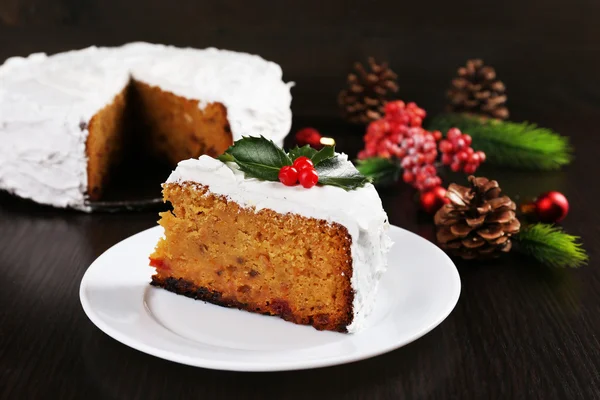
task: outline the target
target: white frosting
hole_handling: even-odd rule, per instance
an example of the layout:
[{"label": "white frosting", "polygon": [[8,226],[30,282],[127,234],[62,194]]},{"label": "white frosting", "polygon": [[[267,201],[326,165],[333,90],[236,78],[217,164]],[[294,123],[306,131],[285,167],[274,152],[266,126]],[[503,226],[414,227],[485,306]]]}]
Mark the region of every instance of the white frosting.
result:
[{"label": "white frosting", "polygon": [[358,189],[349,191],[333,186],[318,186],[308,189],[298,186],[290,187],[277,182],[269,182],[247,177],[233,164],[225,164],[208,156],[202,156],[198,159],[191,159],[180,162],[168,179],[167,183],[193,182],[207,185],[212,193],[225,196],[244,207],[254,207],[256,211],[263,209],[270,209],[282,214],[292,213],[338,223],[346,227],[352,239],[351,251],[353,272],[351,282],[355,293],[353,303],[354,319],[347,329],[351,333],[356,332],[365,327],[365,319],[372,310],[379,280],[387,265],[387,254],[392,244],[387,232],[389,225],[387,217],[375,188],[370,184]]},{"label": "white frosting", "polygon": [[124,89],[131,77],[181,96],[201,100],[201,106],[211,102],[220,102],[225,105],[234,140],[244,135],[254,136],[263,135],[281,144],[291,125],[291,84],[283,83],[281,67],[254,55],[210,48],[205,50],[187,49],[144,43],[132,43],[116,48],[89,48],[50,56],[40,53],[24,58],[14,56],[0,66],[0,175],[0,188],[44,204],[85,209],[85,192],[87,188],[85,145],[88,133],[85,126],[94,114],[108,104]]}]

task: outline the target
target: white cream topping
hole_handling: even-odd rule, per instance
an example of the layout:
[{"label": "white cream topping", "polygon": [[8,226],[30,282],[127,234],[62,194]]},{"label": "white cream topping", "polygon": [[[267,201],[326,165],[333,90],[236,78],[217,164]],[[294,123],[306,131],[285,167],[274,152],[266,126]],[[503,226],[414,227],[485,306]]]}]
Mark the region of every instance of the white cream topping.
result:
[{"label": "white cream topping", "polygon": [[40,53],[24,58],[14,56],[0,66],[0,175],[0,188],[45,204],[84,209],[87,180],[85,148],[88,132],[85,127],[93,115],[107,105],[125,88],[131,77],[181,96],[201,100],[201,106],[211,102],[221,102],[226,108],[234,139],[239,139],[243,135],[254,136],[263,135],[281,145],[291,126],[291,84],[283,83],[281,67],[254,55],[210,48],[205,50],[187,49],[144,43],[132,43],[116,48],[89,48],[50,56]]},{"label": "white cream topping", "polygon": [[[366,318],[373,308],[378,283],[387,265],[387,253],[393,244],[387,233],[389,225],[387,217],[375,188],[370,184],[358,189],[349,191],[333,186],[317,186],[307,190],[300,186],[290,187],[277,182],[269,182],[247,177],[233,164],[225,164],[208,156],[202,156],[198,159],[191,159],[180,162],[168,179],[167,183],[193,182],[207,185],[212,193],[225,196],[243,207],[254,207],[256,211],[263,209],[270,209],[282,214],[291,213],[338,223],[346,227],[352,239],[351,249],[353,273],[350,281],[355,292],[353,301],[354,319],[347,329],[351,334],[365,328]],[[351,166],[346,156],[341,154]]]}]

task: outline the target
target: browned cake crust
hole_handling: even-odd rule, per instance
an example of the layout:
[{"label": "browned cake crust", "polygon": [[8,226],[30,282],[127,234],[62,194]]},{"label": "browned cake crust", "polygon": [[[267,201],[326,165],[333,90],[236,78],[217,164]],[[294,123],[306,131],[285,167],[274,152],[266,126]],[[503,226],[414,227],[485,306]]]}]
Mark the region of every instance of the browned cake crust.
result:
[{"label": "browned cake crust", "polygon": [[135,124],[134,129],[139,136],[136,146],[144,148],[147,153],[155,155],[174,166],[181,160],[198,157],[205,154],[215,157],[221,154],[234,142],[228,121],[226,108],[220,103],[211,103],[202,109],[198,107],[199,101],[185,98],[138,81],[133,80],[129,86],[116,96],[112,103],[103,108],[92,117],[87,126],[89,132],[86,144],[88,187],[88,195],[91,200],[100,199],[111,174],[111,169],[120,162],[124,151],[128,151],[126,144],[126,136],[125,121],[128,114],[132,113],[136,116],[130,120]]},{"label": "browned cake crust", "polygon": [[288,321],[313,326],[318,329],[345,332],[353,317],[352,309],[353,293],[350,281],[352,274],[351,239],[345,227],[324,221],[292,214],[280,214],[268,209],[257,211],[242,207],[224,197],[210,193],[206,186],[193,183],[165,184],[163,194],[173,204],[173,212],[162,213],[160,223],[165,228],[165,238],[161,239],[151,257],[151,265],[157,269],[152,279],[152,284],[182,295],[224,306],[265,314],[279,316]]}]

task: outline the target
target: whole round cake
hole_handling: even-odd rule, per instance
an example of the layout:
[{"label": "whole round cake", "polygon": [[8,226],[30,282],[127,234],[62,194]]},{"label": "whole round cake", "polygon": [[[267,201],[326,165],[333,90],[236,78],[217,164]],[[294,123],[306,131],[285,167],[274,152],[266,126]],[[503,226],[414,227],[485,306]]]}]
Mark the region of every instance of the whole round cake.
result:
[{"label": "whole round cake", "polygon": [[291,83],[284,83],[280,66],[255,55],[210,48],[202,50],[143,43],[131,43],[121,47],[103,48],[93,47],[49,56],[39,53],[25,58],[17,57],[7,59],[0,69],[0,188],[43,204],[89,210],[88,200],[101,200],[105,186],[121,160],[133,148],[143,148],[154,156],[173,165],[182,160],[206,155],[217,156],[242,136],[264,136],[281,145],[291,126]]}]

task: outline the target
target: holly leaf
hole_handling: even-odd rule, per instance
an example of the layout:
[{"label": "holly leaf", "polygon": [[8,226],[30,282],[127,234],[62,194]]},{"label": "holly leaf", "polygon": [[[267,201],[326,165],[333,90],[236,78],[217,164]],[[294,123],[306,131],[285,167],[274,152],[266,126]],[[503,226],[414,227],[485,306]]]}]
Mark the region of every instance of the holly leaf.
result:
[{"label": "holly leaf", "polygon": [[289,151],[288,155],[291,159],[293,161],[302,156],[309,158],[315,166],[321,162],[327,159],[334,157],[335,153],[335,150],[333,146],[326,146],[318,151],[308,145],[304,145],[306,146],[300,147],[296,146],[295,148]]},{"label": "holly leaf", "polygon": [[314,167],[319,175],[319,179],[318,184],[336,186],[347,190],[352,190],[363,186],[370,181],[370,179],[361,174],[352,164],[345,159],[339,156],[335,156],[335,157],[324,160]]},{"label": "holly leaf", "polygon": [[292,161],[285,152],[271,141],[261,136],[262,137],[244,137],[236,142],[226,150],[225,154],[218,158],[222,161],[234,161],[244,173],[252,177],[264,180],[273,181],[278,181],[278,174],[281,167],[288,165],[292,165]]},{"label": "holly leaf", "polygon": [[304,156],[310,159],[316,154],[317,154],[317,150],[316,150],[308,145],[304,145],[306,146],[300,147],[296,146],[296,147],[290,150],[288,154],[289,158],[293,161],[302,156]]},{"label": "holly leaf", "polygon": [[312,162],[315,167],[324,161],[333,158],[335,155],[335,150],[333,146],[325,146],[311,157],[310,157]]},{"label": "holly leaf", "polygon": [[366,159],[356,161],[356,167],[360,173],[368,177],[376,184],[386,184],[396,182],[400,177],[402,170],[401,166],[398,163],[386,158],[376,157],[371,157]]}]

